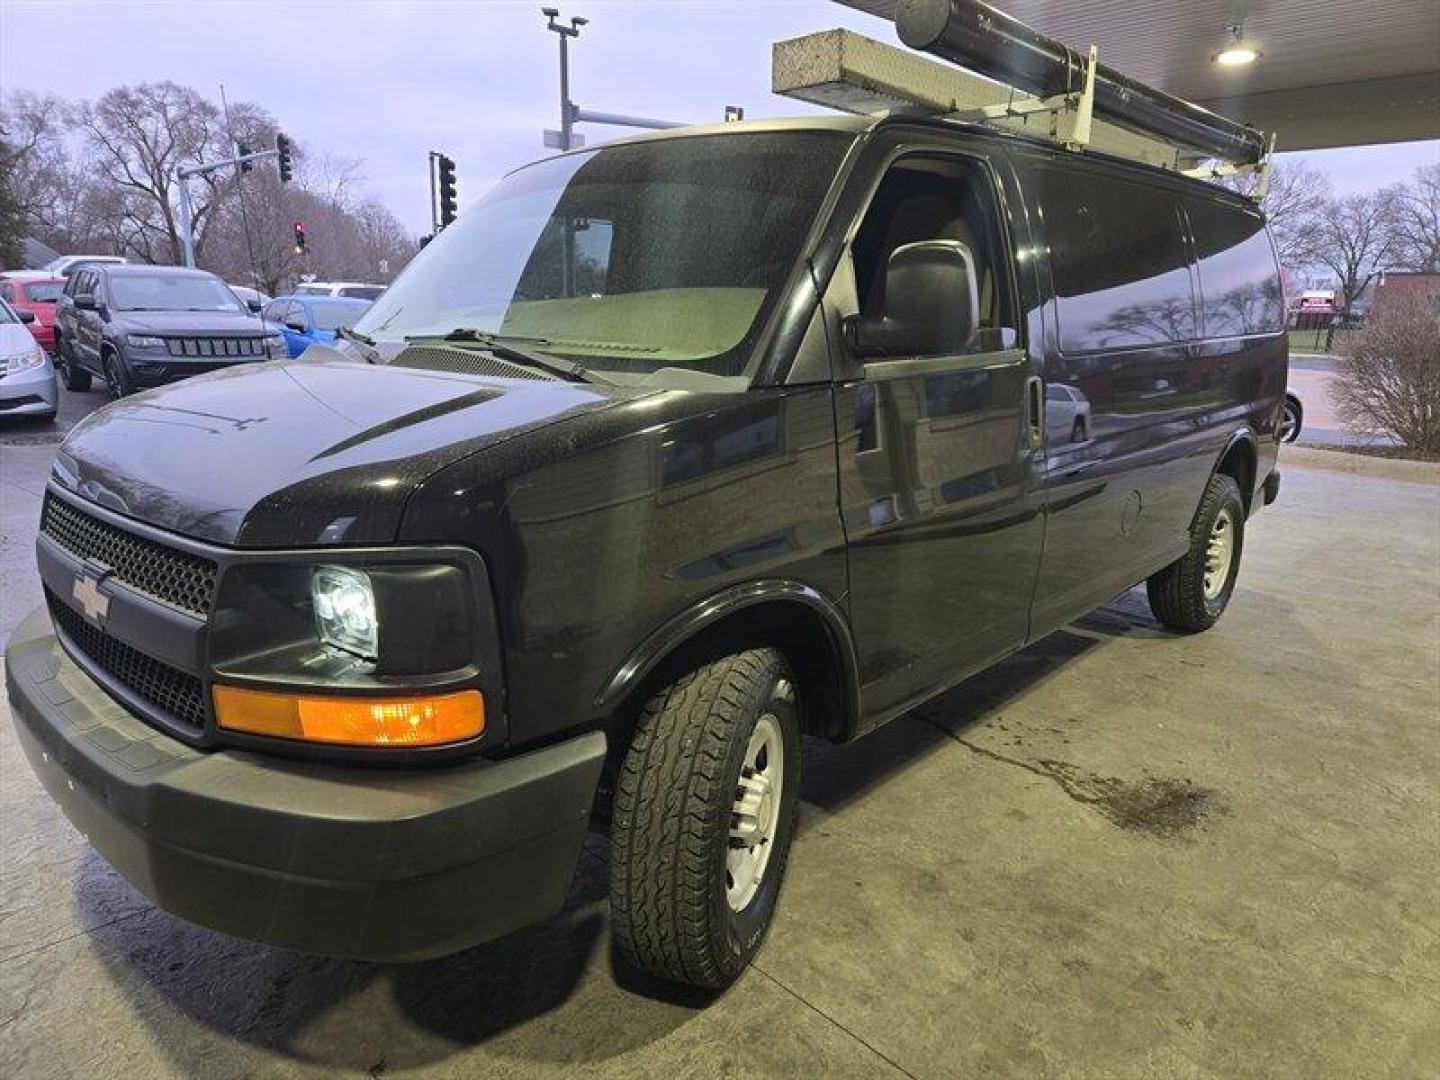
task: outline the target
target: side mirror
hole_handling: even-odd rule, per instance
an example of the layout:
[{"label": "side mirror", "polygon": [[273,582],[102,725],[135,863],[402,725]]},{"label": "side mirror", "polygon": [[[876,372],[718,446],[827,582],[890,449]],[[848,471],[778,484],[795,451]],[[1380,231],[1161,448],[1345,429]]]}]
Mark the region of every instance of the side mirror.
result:
[{"label": "side mirror", "polygon": [[305,333],[307,328],[304,323],[296,320],[286,320],[283,324],[286,328],[296,333]]},{"label": "side mirror", "polygon": [[848,316],[843,323],[844,334],[851,351],[858,356],[931,356],[955,354],[969,349],[978,327],[978,296],[973,257],[967,245],[955,240],[927,240],[904,245],[892,252],[885,271],[885,314],[876,317]]},{"label": "side mirror", "polygon": [[16,314],[22,324],[30,324],[36,322],[36,317],[35,312],[28,310],[17,310]]},{"label": "side mirror", "polygon": [[97,311],[99,306],[93,294],[85,293],[74,295],[74,305],[76,309],[88,311]]},{"label": "side mirror", "polygon": [[258,314],[262,311],[263,305],[261,301],[257,299],[250,299],[246,302],[248,308],[251,313]]}]

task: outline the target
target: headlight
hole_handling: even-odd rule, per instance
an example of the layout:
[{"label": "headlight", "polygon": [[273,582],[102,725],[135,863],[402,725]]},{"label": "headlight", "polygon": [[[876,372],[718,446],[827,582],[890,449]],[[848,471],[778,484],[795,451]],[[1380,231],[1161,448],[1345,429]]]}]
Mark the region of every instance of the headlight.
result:
[{"label": "headlight", "polygon": [[165,340],[159,337],[146,335],[131,334],[126,336],[126,343],[133,347],[147,349],[162,349],[166,347]]},{"label": "headlight", "polygon": [[37,345],[27,351],[8,355],[3,358],[3,374],[8,376],[36,368],[42,365],[45,358],[43,350]]},{"label": "headlight", "polygon": [[363,571],[331,566],[317,568],[311,576],[311,595],[317,630],[322,642],[372,661],[378,657],[378,622],[374,594],[369,575]]}]

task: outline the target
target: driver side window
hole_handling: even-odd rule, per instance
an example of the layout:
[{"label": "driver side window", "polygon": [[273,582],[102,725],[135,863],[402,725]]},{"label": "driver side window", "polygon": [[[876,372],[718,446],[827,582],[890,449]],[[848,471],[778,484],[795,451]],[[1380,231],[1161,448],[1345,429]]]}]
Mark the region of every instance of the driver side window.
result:
[{"label": "driver side window", "polygon": [[892,165],[880,184],[853,243],[851,253],[860,316],[879,317],[886,313],[886,271],[891,255],[902,246],[928,240],[958,241],[968,249],[973,263],[978,304],[977,331],[966,352],[989,352],[1015,346],[1017,321],[1010,290],[993,189],[987,170],[980,162],[960,157],[917,156],[904,158]]}]

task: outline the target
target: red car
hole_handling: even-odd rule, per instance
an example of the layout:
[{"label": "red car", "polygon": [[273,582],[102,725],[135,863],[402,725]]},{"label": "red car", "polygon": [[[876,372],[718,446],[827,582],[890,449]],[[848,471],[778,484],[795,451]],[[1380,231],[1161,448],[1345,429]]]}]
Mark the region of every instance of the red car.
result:
[{"label": "red car", "polygon": [[36,340],[47,353],[55,354],[55,322],[56,304],[65,284],[64,278],[43,271],[6,273],[0,280],[0,298],[6,301],[17,311],[32,311],[36,319],[28,326]]}]

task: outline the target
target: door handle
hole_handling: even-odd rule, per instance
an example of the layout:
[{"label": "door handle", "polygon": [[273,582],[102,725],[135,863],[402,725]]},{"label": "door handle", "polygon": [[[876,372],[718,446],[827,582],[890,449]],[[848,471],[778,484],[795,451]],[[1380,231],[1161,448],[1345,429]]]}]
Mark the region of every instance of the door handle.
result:
[{"label": "door handle", "polygon": [[1027,378],[1025,386],[1027,431],[1031,448],[1037,450],[1041,449],[1044,444],[1043,411],[1043,381],[1038,375]]}]

